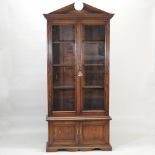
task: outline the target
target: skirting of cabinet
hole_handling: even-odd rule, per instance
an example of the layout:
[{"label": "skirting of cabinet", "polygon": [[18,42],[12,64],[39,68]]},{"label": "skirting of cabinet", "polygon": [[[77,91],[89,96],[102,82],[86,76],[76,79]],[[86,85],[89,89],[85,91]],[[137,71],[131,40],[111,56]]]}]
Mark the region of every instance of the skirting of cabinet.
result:
[{"label": "skirting of cabinet", "polygon": [[112,148],[110,144],[104,145],[89,146],[54,146],[48,145],[48,144],[47,142],[46,151],[49,152],[54,152],[63,150],[68,151],[84,151],[99,150],[97,149],[104,151],[112,151]]}]

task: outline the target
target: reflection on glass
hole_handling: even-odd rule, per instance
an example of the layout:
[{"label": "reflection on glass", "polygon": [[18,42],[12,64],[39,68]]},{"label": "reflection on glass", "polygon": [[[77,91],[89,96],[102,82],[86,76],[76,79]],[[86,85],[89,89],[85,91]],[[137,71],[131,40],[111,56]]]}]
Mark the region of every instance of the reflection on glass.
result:
[{"label": "reflection on glass", "polygon": [[84,53],[84,63],[87,64],[91,64],[91,63],[95,64],[99,64],[104,63],[104,57],[105,53],[104,42],[95,42],[91,43],[87,42],[84,42],[83,44],[84,48],[83,46],[84,50],[83,49]]},{"label": "reflection on glass", "polygon": [[89,41],[96,41],[105,40],[105,30],[104,25],[85,25],[84,28],[84,36],[83,40],[86,41],[84,40]]},{"label": "reflection on glass", "polygon": [[103,98],[104,94],[104,90],[102,89],[84,89],[83,92],[83,110],[104,110],[104,96]]},{"label": "reflection on glass", "polygon": [[74,25],[53,25],[52,28],[52,37],[53,41],[70,41],[68,40],[72,41],[75,40],[75,34]]},{"label": "reflection on glass", "polygon": [[73,67],[53,67],[53,82],[54,86],[74,86],[74,72]]},{"label": "reflection on glass", "polygon": [[75,36],[74,25],[53,25],[52,28],[52,41],[53,47],[52,45],[53,59],[53,64],[74,64],[75,58],[74,60],[75,54]]},{"label": "reflection on glass", "polygon": [[74,58],[75,46],[74,48],[75,44],[74,43],[70,43],[66,42],[67,43],[53,43],[53,64],[74,64]]},{"label": "reflection on glass", "polygon": [[86,64],[99,64],[104,63],[105,53],[105,29],[104,25],[85,25],[83,31],[83,46],[84,62]]},{"label": "reflection on glass", "polygon": [[87,86],[103,86],[104,84],[104,66],[85,66],[84,69],[84,84]]},{"label": "reflection on glass", "polygon": [[57,89],[58,90],[54,90],[53,103],[53,110],[56,111],[75,111],[75,97],[74,93],[75,95],[74,88],[73,90],[71,89],[67,89],[69,90],[65,89],[66,90]]}]

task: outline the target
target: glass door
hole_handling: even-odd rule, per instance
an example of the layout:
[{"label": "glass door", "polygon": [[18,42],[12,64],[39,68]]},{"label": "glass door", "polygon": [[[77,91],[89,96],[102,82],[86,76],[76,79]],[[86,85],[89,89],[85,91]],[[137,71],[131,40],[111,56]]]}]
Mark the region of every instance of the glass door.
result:
[{"label": "glass door", "polygon": [[53,25],[52,28],[52,56],[53,62],[52,66],[53,74],[53,97],[52,110],[55,111],[59,112],[68,111],[76,111],[75,86],[75,26],[73,25]]},{"label": "glass door", "polygon": [[82,45],[82,52],[81,50],[82,56],[82,62],[83,74],[82,78],[81,99],[82,105],[81,103],[82,112],[104,111],[105,107],[104,90],[104,75],[105,55],[105,29],[104,25],[83,25],[82,30],[82,41],[81,39]]},{"label": "glass door", "polygon": [[69,25],[53,25],[52,28],[52,71],[53,79],[52,107],[52,111],[60,113],[61,112],[71,112],[75,113],[80,114],[80,111],[85,112],[101,111],[104,112],[105,108],[104,76],[105,64],[105,29],[104,25],[82,25],[80,24],[76,25],[73,24]]}]

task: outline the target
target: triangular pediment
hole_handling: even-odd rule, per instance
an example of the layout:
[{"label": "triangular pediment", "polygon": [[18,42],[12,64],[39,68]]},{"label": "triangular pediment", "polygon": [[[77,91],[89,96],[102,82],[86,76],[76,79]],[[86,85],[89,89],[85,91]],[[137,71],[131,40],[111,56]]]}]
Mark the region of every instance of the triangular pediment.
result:
[{"label": "triangular pediment", "polygon": [[61,15],[59,16],[64,15],[80,16],[84,15],[86,18],[87,14],[89,16],[95,14],[95,15],[99,15],[103,17],[109,18],[109,19],[114,15],[112,14],[107,12],[94,7],[89,5],[85,3],[83,3],[83,9],[79,11],[75,9],[74,4],[75,3],[71,4],[55,11],[51,12],[47,14],[44,14],[45,18],[55,17],[55,15]]}]

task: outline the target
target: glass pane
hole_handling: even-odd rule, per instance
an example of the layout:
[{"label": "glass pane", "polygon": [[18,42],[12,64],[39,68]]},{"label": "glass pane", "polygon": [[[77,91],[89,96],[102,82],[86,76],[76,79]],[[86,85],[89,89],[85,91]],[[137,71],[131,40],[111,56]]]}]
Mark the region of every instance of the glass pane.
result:
[{"label": "glass pane", "polygon": [[102,63],[103,65],[104,61],[105,51],[104,42],[97,41],[95,42],[83,42],[83,46],[84,58],[84,63],[87,64],[93,64],[91,63],[96,64],[100,64]]},{"label": "glass pane", "polygon": [[53,25],[52,28],[52,40],[55,41],[62,41],[71,40],[75,40],[75,35],[74,31],[75,33],[74,26],[75,25]]},{"label": "glass pane", "polygon": [[73,67],[53,67],[53,82],[54,86],[74,86],[74,80],[75,82],[74,77],[74,72]]},{"label": "glass pane", "polygon": [[75,75],[74,65],[75,59],[75,30],[74,25],[53,25],[52,28],[52,43],[53,63],[53,110],[56,111],[75,111],[75,79],[74,75]]},{"label": "glass pane", "polygon": [[75,48],[75,44],[73,43],[67,42],[63,43],[65,42],[61,43],[53,43],[53,64],[74,64],[74,58]]},{"label": "glass pane", "polygon": [[75,34],[74,25],[53,25],[52,28],[52,41],[53,45],[52,49],[53,53],[53,64],[74,64],[75,58]]},{"label": "glass pane", "polygon": [[53,110],[56,111],[75,111],[75,92],[73,88],[73,90],[71,89],[63,90],[65,89],[60,90],[62,89],[58,90],[60,89],[56,89],[54,90],[53,103]]},{"label": "glass pane", "polygon": [[83,28],[83,46],[84,62],[86,64],[102,64],[104,63],[105,51],[105,29],[104,25],[85,25]]},{"label": "glass pane", "polygon": [[83,60],[83,70],[84,74],[83,79],[83,86],[82,84],[83,89],[82,98],[83,106],[83,110],[104,110],[104,73],[105,53],[105,29],[104,25],[84,25],[83,28],[83,35],[82,46]]},{"label": "glass pane", "polygon": [[105,40],[105,30],[104,25],[85,25],[84,28],[84,40],[89,41],[91,41],[96,40],[94,41],[101,40]]},{"label": "glass pane", "polygon": [[104,84],[104,66],[85,66],[84,69],[84,85],[87,86],[103,86]]},{"label": "glass pane", "polygon": [[83,110],[104,110],[104,90],[102,89],[83,89]]}]

